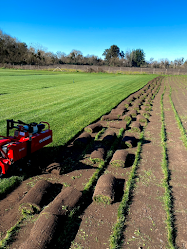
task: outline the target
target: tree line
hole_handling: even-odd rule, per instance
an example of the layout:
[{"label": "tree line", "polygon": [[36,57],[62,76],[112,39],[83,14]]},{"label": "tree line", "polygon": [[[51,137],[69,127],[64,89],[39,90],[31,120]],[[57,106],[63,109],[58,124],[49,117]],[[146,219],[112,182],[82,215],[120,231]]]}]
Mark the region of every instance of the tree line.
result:
[{"label": "tree line", "polygon": [[91,65],[102,66],[104,65],[120,67],[141,67],[164,68],[177,68],[182,66],[187,68],[187,61],[184,61],[184,58],[175,59],[174,61],[170,61],[167,59],[162,59],[157,61],[152,58],[148,61],[145,60],[145,54],[143,49],[138,49],[128,50],[125,52],[121,50],[117,45],[113,45],[109,48],[104,50],[103,55],[104,59],[97,57],[99,56],[91,55],[83,56],[82,52],[78,50],[73,50],[68,54],[63,53],[65,52],[57,51],[56,53],[50,52],[38,45],[33,46],[29,46],[25,43],[20,41],[16,38],[14,38],[0,30],[0,63],[8,63],[16,65],[42,65],[63,64],[86,65]]}]

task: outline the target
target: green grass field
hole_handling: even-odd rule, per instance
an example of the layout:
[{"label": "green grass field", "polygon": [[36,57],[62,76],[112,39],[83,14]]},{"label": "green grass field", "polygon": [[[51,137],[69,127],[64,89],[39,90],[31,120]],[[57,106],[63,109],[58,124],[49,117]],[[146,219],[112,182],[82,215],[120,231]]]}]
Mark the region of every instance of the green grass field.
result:
[{"label": "green grass field", "polygon": [[91,123],[102,115],[108,112],[122,100],[132,93],[143,87],[149,81],[156,77],[156,75],[124,75],[100,73],[99,74],[81,73],[70,73],[43,71],[19,70],[0,69],[0,135],[6,135],[6,119],[19,119],[25,122],[35,122],[46,121],[50,123],[54,135],[53,142],[50,147],[63,145],[87,125]]}]

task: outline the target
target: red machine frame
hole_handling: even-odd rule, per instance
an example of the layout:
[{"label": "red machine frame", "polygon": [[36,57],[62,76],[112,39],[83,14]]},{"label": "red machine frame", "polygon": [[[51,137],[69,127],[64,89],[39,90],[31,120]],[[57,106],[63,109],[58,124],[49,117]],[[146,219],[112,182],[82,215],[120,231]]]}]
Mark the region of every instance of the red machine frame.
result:
[{"label": "red machine frame", "polygon": [[[50,126],[48,122],[33,123],[27,124],[19,120],[17,121],[11,120],[7,120],[7,136],[0,136],[1,137],[0,142],[0,150],[1,154],[0,159],[0,175],[6,174],[7,171],[10,166],[11,165],[15,162],[27,156],[28,156],[29,159],[30,154],[38,150],[48,144],[52,142],[52,129],[51,131]],[[14,136],[9,136],[9,130],[16,128],[15,133],[14,131]],[[45,130],[43,130],[45,127],[45,123],[49,127]],[[14,125],[16,122],[17,126]]]}]

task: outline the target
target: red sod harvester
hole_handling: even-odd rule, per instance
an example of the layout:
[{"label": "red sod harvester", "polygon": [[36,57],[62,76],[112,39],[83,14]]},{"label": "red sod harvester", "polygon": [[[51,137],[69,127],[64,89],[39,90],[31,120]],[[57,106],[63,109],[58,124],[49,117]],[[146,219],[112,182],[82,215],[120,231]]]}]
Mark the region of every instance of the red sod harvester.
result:
[{"label": "red sod harvester", "polygon": [[[10,165],[12,165],[14,162],[19,160],[27,156],[28,156],[29,159],[30,154],[38,150],[48,144],[52,142],[52,130],[50,129],[50,125],[46,122],[40,122],[39,124],[32,122],[34,123],[27,124],[19,120],[15,122],[12,118],[12,120],[7,120],[7,136],[0,136],[1,137],[0,142],[0,175],[6,174],[7,171]],[[16,129],[14,132],[14,136],[9,136],[9,131],[15,128]],[[47,124],[49,129],[45,129],[45,124]],[[14,125],[17,124],[17,126]]]}]

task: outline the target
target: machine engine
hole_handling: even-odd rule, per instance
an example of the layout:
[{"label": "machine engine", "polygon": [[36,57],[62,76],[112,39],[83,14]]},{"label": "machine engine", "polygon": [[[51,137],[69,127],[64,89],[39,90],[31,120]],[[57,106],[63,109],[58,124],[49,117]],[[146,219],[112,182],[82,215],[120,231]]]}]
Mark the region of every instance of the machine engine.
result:
[{"label": "machine engine", "polygon": [[[15,122],[12,118],[12,120],[7,120],[7,136],[0,136],[0,175],[6,174],[7,171],[10,166],[15,162],[27,156],[28,156],[29,159],[30,154],[38,150],[48,144],[52,142],[52,131],[50,128],[49,124],[46,122],[34,123],[27,124],[19,120]],[[14,136],[9,136],[10,131],[11,129],[15,129],[14,134]],[[45,123],[49,126],[45,129]]]}]

